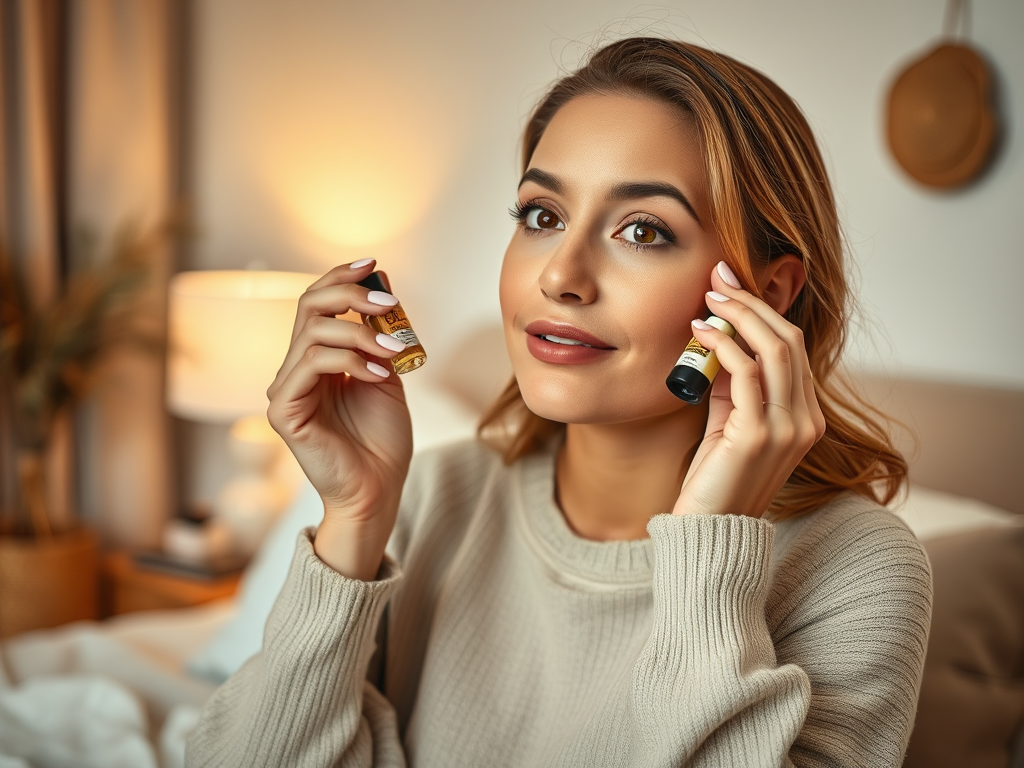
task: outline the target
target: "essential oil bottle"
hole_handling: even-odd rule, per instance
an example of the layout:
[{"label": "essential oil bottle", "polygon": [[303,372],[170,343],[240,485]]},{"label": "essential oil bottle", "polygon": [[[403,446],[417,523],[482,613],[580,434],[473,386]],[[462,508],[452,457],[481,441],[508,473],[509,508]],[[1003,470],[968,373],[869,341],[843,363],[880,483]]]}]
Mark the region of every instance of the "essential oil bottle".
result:
[{"label": "essential oil bottle", "polygon": [[[691,405],[699,405],[720,370],[720,364],[715,353],[703,347],[696,338],[691,338],[666,380],[667,387],[675,395]],[[734,327],[726,321],[714,315],[709,315],[705,322],[732,337],[736,335]]]},{"label": "essential oil bottle", "polygon": [[[396,373],[403,374],[416,369],[426,362],[426,354],[413,329],[401,305],[397,304],[384,315],[364,315],[364,323],[377,331],[393,337],[406,345],[406,349],[390,359]],[[378,272],[373,272],[358,283],[362,286],[373,290],[389,293]]]}]

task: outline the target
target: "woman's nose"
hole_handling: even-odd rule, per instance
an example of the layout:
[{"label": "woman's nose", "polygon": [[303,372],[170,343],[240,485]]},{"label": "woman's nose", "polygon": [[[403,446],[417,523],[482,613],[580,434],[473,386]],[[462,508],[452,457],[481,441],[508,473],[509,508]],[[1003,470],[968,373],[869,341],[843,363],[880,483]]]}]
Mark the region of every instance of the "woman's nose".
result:
[{"label": "woman's nose", "polygon": [[593,266],[589,247],[585,239],[581,237],[577,238],[570,235],[562,238],[550,256],[541,273],[538,282],[541,290],[548,298],[561,303],[588,304],[595,302],[598,294],[597,287],[592,270]]}]

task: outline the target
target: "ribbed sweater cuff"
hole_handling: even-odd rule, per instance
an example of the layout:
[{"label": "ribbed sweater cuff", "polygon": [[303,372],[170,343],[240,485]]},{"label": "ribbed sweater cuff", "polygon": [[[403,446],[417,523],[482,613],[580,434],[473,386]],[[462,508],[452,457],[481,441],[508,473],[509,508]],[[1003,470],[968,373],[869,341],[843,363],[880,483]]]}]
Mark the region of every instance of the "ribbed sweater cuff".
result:
[{"label": "ribbed sweater cuff", "polygon": [[[768,521],[741,515],[679,515],[661,514],[650,518],[647,528],[654,544],[653,594],[655,623],[661,621],[686,628],[685,636],[721,664],[727,658],[738,659],[754,649],[742,647],[755,637],[768,640],[764,615],[768,573],[775,527]],[[775,657],[770,646],[760,650]],[[669,627],[664,627],[670,637],[674,634]]]},{"label": "ribbed sweater cuff", "polygon": [[315,528],[309,527],[300,532],[288,576],[267,623],[264,648],[307,660],[309,674],[354,682],[361,679],[372,653],[376,629],[386,604],[402,577],[401,568],[386,554],[376,581],[365,582],[345,577],[328,566],[316,556],[313,547]]}]

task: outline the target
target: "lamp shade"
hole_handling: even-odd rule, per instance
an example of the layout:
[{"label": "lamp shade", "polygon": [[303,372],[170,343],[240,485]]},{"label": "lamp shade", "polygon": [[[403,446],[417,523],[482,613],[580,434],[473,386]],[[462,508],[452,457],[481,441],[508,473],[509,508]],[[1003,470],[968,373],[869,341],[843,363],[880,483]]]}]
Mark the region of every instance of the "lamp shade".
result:
[{"label": "lamp shade", "polygon": [[169,411],[180,417],[197,421],[228,423],[247,415],[265,413],[268,403],[266,392],[283,361],[289,345],[298,298],[319,276],[301,273],[241,270],[181,272],[171,278],[169,290],[169,326],[170,348],[167,395]]}]

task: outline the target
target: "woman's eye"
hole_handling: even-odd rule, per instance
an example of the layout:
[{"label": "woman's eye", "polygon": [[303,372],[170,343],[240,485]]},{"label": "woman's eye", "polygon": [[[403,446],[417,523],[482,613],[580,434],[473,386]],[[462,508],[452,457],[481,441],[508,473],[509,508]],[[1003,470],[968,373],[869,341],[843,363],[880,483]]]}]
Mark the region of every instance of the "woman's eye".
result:
[{"label": "woman's eye", "polygon": [[564,223],[552,212],[546,209],[535,207],[527,212],[524,220],[527,228],[536,230],[553,229],[561,230],[565,228]]},{"label": "woman's eye", "polygon": [[668,241],[657,229],[648,224],[640,222],[636,222],[627,226],[620,231],[619,235],[629,242],[639,245],[658,245]]}]

